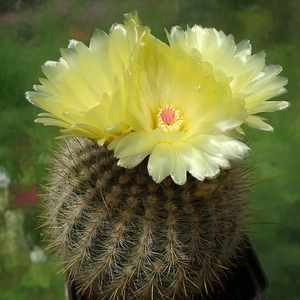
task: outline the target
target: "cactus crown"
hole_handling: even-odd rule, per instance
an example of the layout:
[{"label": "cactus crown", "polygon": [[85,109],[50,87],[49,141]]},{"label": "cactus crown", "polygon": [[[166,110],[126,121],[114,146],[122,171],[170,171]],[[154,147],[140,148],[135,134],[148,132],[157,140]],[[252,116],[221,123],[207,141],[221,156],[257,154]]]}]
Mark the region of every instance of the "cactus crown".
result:
[{"label": "cactus crown", "polygon": [[230,170],[223,170],[217,178],[201,182],[191,176],[183,186],[176,185],[169,177],[157,185],[148,174],[144,162],[133,169],[119,168],[112,152],[84,138],[72,138],[66,140],[64,145],[58,151],[49,176],[49,183],[46,189],[47,236],[50,240],[50,245],[62,259],[68,279],[84,299],[191,299],[208,294],[218,283],[222,284],[222,278],[235,256],[237,249],[242,246],[244,233],[243,225],[246,208],[245,196],[247,192],[245,181],[247,170],[241,165],[234,165]]}]

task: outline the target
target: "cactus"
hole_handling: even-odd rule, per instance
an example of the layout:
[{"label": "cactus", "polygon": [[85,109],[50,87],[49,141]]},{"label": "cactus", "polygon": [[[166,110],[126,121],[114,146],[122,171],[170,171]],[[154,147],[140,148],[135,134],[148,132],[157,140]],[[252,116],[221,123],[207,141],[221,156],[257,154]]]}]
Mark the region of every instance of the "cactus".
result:
[{"label": "cactus", "polygon": [[96,29],[89,46],[71,39],[67,49],[61,49],[61,57],[58,62],[47,61],[42,68],[47,79],[40,79],[40,85],[34,85],[34,90],[26,93],[27,100],[45,111],[39,114],[37,122],[59,127],[65,142],[56,153],[46,188],[46,232],[52,249],[61,257],[68,282],[84,300],[115,299],[205,299],[216,287],[220,286],[245,245],[244,222],[247,211],[246,195],[250,187],[247,183],[249,171],[243,162],[250,149],[242,140],[244,123],[256,129],[270,131],[274,129],[257,113],[281,110],[289,106],[288,102],[266,100],[284,93],[287,80],[279,76],[282,67],[265,65],[264,54],[251,55],[251,44],[247,40],[236,45],[232,36],[227,36],[221,31],[196,25],[186,31],[175,25],[167,35],[168,45],[154,37],[149,28],[141,25],[136,11],[125,15],[124,24],[113,24],[108,35]]},{"label": "cactus", "polygon": [[177,185],[169,177],[158,184],[148,175],[146,160],[132,169],[119,168],[112,152],[85,138],[69,138],[64,141],[54,155],[55,159],[50,169],[49,182],[46,188],[46,232],[52,249],[60,256],[69,282],[74,286],[83,299],[198,299],[206,296],[217,286],[222,284],[222,280],[227,274],[229,267],[236,258],[236,253],[244,244],[244,222],[247,209],[246,195],[249,189],[247,182],[249,170],[241,163],[234,164],[231,169],[221,171],[220,176],[201,182],[190,175],[184,185]]}]

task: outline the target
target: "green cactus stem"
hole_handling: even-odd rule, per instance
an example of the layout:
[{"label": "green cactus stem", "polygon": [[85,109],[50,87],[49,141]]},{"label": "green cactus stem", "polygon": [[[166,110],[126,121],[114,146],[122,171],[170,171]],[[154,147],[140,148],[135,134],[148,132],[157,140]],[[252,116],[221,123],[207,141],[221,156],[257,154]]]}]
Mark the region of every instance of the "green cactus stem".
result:
[{"label": "green cactus stem", "polygon": [[184,186],[176,185],[169,177],[157,185],[147,173],[145,162],[132,169],[119,168],[112,152],[85,138],[71,138],[62,142],[61,148],[56,151],[55,158],[50,168],[49,183],[46,187],[45,199],[46,207],[46,232],[50,245],[63,263],[63,268],[70,284],[74,286],[83,299],[97,300],[102,299],[198,299],[207,295],[218,285],[222,285],[222,281],[240,248],[244,246],[244,224],[247,211],[247,202],[245,198],[248,192],[247,178],[250,171],[241,164],[234,164],[231,169],[222,171],[217,178],[201,182],[190,175]]}]

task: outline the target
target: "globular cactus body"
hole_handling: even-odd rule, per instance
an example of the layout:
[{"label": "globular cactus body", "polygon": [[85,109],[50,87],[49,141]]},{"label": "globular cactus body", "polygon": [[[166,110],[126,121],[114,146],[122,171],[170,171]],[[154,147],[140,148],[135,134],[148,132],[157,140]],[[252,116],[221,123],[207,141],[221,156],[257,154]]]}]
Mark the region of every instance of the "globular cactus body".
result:
[{"label": "globular cactus body", "polygon": [[58,151],[50,173],[49,184],[46,189],[46,197],[47,233],[50,238],[50,247],[54,248],[62,258],[68,279],[84,299],[199,299],[210,292],[217,285],[222,283],[222,278],[226,273],[238,250],[243,245],[244,229],[244,219],[247,207],[245,199],[247,188],[245,181],[247,171],[242,165],[234,165],[230,170],[223,170],[217,178],[208,180],[202,182],[190,176],[184,185],[176,185],[169,177],[157,185],[148,174],[146,164],[142,163],[133,169],[119,168],[112,152],[84,138],[67,139],[62,148]]}]

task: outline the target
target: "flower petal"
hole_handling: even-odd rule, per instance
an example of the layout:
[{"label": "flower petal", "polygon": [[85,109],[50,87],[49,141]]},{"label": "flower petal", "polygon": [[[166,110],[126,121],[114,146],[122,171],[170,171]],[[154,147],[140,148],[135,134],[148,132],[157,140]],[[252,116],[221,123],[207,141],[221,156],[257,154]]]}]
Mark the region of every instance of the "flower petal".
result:
[{"label": "flower petal", "polygon": [[218,157],[223,158],[230,161],[242,160],[246,156],[250,150],[248,146],[241,142],[231,137],[224,135],[225,134],[205,135],[204,134],[186,141],[188,142],[196,147],[196,148],[201,149],[209,155]]},{"label": "flower petal", "polygon": [[274,128],[270,125],[264,122],[261,117],[256,116],[252,116],[250,115],[244,122],[252,128],[254,128],[266,131],[274,131]]},{"label": "flower petal", "polygon": [[153,138],[154,138],[158,141],[163,142],[175,142],[179,140],[184,137],[184,132],[182,131],[173,131],[166,133],[162,128],[158,128],[149,132]]},{"label": "flower petal", "polygon": [[159,183],[173,172],[175,163],[175,158],[176,158],[171,145],[166,143],[157,143],[153,149],[149,158],[148,167],[148,171],[150,175],[156,183]]},{"label": "flower petal", "polygon": [[[204,152],[196,148],[192,145],[188,143],[184,142],[179,142],[181,143],[177,143],[173,146],[175,154],[177,159],[180,163],[182,169],[186,174],[187,170],[191,175],[199,180],[204,180],[207,174],[207,160],[205,155]],[[180,182],[182,183],[175,182],[178,184],[183,184],[186,182]]]},{"label": "flower petal", "polygon": [[[114,138],[128,131],[125,109],[127,105],[125,87],[128,70],[134,52],[141,44],[140,40],[145,35],[151,34],[149,28],[140,25],[137,15],[133,13],[126,16],[124,25],[120,24],[113,25],[108,35],[97,29],[91,40],[89,47],[85,46],[82,42],[71,40],[67,48],[61,50],[61,57],[58,62],[48,61],[41,67],[47,79],[40,79],[41,85],[34,86],[35,92],[27,92],[26,97],[29,102],[40,107],[49,113],[38,119],[38,122],[63,127],[62,131],[65,135],[72,136],[76,135],[89,137],[101,141]],[[121,127],[115,124],[123,124]]]},{"label": "flower petal", "polygon": [[[232,92],[233,98],[238,98],[245,101],[245,106],[248,110],[248,116],[264,111],[271,111],[284,108],[288,106],[281,103],[275,106],[274,102],[268,106],[265,101],[269,99],[282,94],[286,91],[284,87],[287,83],[286,79],[278,76],[282,69],[280,66],[271,65],[265,66],[265,52],[254,55],[250,55],[252,50],[249,41],[243,41],[236,46],[232,36],[226,36],[223,32],[212,29],[203,28],[195,24],[195,27],[189,28],[185,31],[178,27],[173,27],[168,37],[171,48],[180,48],[188,54],[197,56],[203,62],[209,62],[212,67],[211,73],[217,78],[220,71],[230,80],[230,85]],[[247,116],[243,121],[247,124],[255,128],[266,130],[267,127],[260,122],[256,119],[256,125]],[[264,110],[268,107],[268,110]]]},{"label": "flower petal", "polygon": [[151,137],[149,133],[141,131],[137,131],[139,132],[131,132],[125,135],[123,135],[118,138],[110,143],[108,147],[109,150],[114,150],[114,153],[115,157],[120,158],[127,156],[133,156],[141,152],[144,152],[150,150],[148,149],[152,149],[155,144],[157,144],[157,141]]},{"label": "flower petal", "polygon": [[127,168],[132,168],[139,164],[142,160],[150,154],[154,146],[156,145],[157,141],[155,140],[146,132],[138,131],[140,132],[131,132],[123,135],[112,141],[108,146],[108,150],[114,150],[114,156],[119,158],[118,165]]}]

